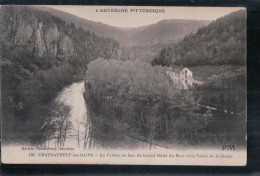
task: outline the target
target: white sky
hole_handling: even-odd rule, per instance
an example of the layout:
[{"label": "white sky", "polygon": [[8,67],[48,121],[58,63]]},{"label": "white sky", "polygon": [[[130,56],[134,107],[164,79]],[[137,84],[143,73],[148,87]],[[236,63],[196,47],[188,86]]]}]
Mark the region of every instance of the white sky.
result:
[{"label": "white sky", "polygon": [[[148,7],[140,6],[139,7],[135,6],[55,6],[45,6],[50,7],[55,9],[64,11],[69,13],[92,21],[99,22],[110,25],[120,27],[133,27],[142,26],[155,23],[162,20],[167,19],[187,19],[210,20],[214,20],[220,17],[244,8],[242,7],[167,7],[159,6],[161,7],[152,6]],[[165,9],[165,13],[138,13],[129,12],[132,8],[141,9],[147,8],[150,9]],[[128,9],[128,13],[122,12],[96,12],[96,9],[112,9]]]}]

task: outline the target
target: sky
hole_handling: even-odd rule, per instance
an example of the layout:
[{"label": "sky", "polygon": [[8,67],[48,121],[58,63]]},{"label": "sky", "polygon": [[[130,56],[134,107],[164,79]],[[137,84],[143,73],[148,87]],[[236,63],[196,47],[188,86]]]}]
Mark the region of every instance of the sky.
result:
[{"label": "sky", "polygon": [[[142,6],[136,7],[138,6],[68,6],[62,5],[64,6],[45,6],[50,7],[59,10],[64,11],[69,13],[92,21],[99,22],[113,26],[122,27],[135,27],[153,24],[165,19],[186,19],[207,20],[214,20],[222,16],[224,16],[230,13],[244,8],[242,7],[173,7],[145,6],[147,7]],[[131,9],[165,9],[164,13],[131,12],[130,13]],[[128,9],[128,12],[99,12],[105,9]]]}]

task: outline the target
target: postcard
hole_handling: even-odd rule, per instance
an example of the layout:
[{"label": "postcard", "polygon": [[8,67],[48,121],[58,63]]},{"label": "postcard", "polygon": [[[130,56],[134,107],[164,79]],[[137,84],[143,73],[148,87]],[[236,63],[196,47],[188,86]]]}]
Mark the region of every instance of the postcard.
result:
[{"label": "postcard", "polygon": [[2,162],[6,164],[95,164],[138,165],[184,165],[245,166],[247,162],[247,116],[246,31],[247,13],[244,7],[202,7],[146,6],[121,6],[23,5],[1,5],[0,10],[1,70],[2,140]]}]

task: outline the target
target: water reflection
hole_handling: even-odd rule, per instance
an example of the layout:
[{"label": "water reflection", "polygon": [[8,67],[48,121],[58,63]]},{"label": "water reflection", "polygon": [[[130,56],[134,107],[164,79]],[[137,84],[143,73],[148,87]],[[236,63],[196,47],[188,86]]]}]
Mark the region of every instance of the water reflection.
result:
[{"label": "water reflection", "polygon": [[[68,119],[71,123],[71,127],[68,131],[65,137],[65,141],[62,146],[59,146],[57,139],[57,133],[55,138],[46,142],[49,147],[72,147],[76,149],[85,149],[87,150],[92,149],[109,149],[111,148],[115,149],[120,148],[131,149],[140,148],[138,149],[144,148],[144,149],[149,147],[149,144],[146,142],[132,137],[115,128],[116,125],[104,122],[101,117],[92,112],[88,111],[84,98],[83,94],[85,90],[84,85],[84,81],[74,83],[64,88],[60,93],[55,100],[57,104],[61,103],[70,107],[70,113]],[[153,146],[153,148],[158,148],[158,146]]]},{"label": "water reflection", "polygon": [[[83,82],[78,82],[74,83],[69,86],[64,88],[59,94],[55,100],[56,104],[64,104],[70,107],[70,113],[68,119],[71,124],[71,126],[67,133],[66,137],[65,135],[66,140],[63,145],[63,147],[83,148],[85,146],[85,142],[84,142],[88,135],[89,131],[88,127],[87,110],[84,98],[83,99],[84,87],[84,82],[82,81]],[[58,145],[56,140],[52,140],[48,142],[49,147],[50,146],[54,146],[56,147]]]}]

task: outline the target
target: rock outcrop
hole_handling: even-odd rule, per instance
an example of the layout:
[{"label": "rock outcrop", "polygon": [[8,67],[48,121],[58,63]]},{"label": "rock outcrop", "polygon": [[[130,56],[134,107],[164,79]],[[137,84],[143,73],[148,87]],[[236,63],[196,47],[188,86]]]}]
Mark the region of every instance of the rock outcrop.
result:
[{"label": "rock outcrop", "polygon": [[2,6],[0,14],[0,23],[1,27],[0,36],[1,40],[6,48],[21,46],[26,50],[34,55],[34,56],[42,58],[57,58],[60,60],[66,60],[80,57],[88,62],[99,57],[108,58],[118,58],[119,43],[112,39],[105,38],[96,36],[94,33],[91,33],[82,29],[78,29],[72,24],[66,24],[62,19],[53,16],[47,12],[38,11],[29,7],[17,6]]}]

